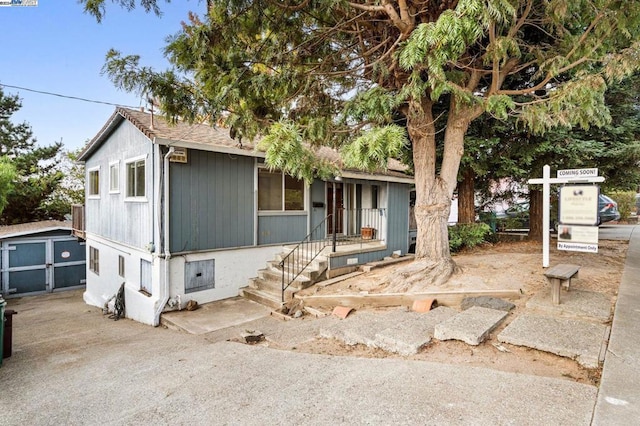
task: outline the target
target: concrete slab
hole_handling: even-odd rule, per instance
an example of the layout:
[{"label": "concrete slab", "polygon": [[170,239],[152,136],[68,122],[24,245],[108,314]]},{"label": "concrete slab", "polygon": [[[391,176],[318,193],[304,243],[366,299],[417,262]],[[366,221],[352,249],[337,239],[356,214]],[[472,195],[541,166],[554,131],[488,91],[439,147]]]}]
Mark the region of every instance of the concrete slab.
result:
[{"label": "concrete slab", "polygon": [[183,330],[191,334],[203,334],[218,330],[232,326],[241,324],[270,315],[271,310],[265,306],[241,297],[232,298],[200,305],[199,309],[192,311],[181,310],[164,313],[161,317],[161,324],[171,328]]},{"label": "concrete slab", "polygon": [[529,347],[535,349],[574,359],[581,365],[588,368],[597,368],[599,363],[599,355],[607,327],[604,325],[582,320],[525,314],[518,317],[507,326],[497,337],[500,342]]},{"label": "concrete slab", "polygon": [[557,304],[552,303],[551,293],[546,291],[539,292],[535,295],[527,302],[526,307],[531,309],[535,309],[553,315],[562,315],[585,319],[596,320],[605,323],[609,321],[611,317],[613,304],[611,298],[605,294],[594,292],[578,290],[574,290],[566,291],[562,290],[561,303]]},{"label": "concrete slab", "polygon": [[478,306],[487,308],[491,309],[500,310],[508,312],[515,308],[515,304],[506,300],[494,297],[484,296],[480,296],[478,297],[469,297],[462,300],[461,306],[461,310],[466,310],[474,306]]},{"label": "concrete slab", "polygon": [[507,312],[475,306],[477,307],[472,307],[445,321],[436,325],[434,332],[434,338],[441,340],[460,340],[471,345],[478,345],[484,341],[492,330],[509,314]]},{"label": "concrete slab", "polygon": [[425,313],[407,312],[400,322],[392,326],[382,330],[375,335],[374,345],[383,350],[405,356],[413,355],[430,342],[434,332],[435,325],[452,317],[458,313],[456,310],[448,307],[439,307]]},{"label": "concrete slab", "polygon": [[322,327],[318,335],[323,338],[331,338],[342,341],[348,345],[353,345],[362,344],[374,348],[376,347],[376,333],[384,329],[393,326],[409,313],[406,309],[397,309],[387,312],[357,312],[353,313],[348,317],[328,327]]}]

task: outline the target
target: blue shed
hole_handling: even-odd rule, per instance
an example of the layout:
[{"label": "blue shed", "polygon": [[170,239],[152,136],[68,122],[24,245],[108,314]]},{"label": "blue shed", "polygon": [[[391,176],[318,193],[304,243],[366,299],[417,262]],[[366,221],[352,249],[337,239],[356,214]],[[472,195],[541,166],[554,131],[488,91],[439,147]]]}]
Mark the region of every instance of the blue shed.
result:
[{"label": "blue shed", "polygon": [[46,221],[29,223],[0,227],[0,247],[1,251],[0,262],[0,290],[5,296],[36,294],[80,287],[85,285],[86,279],[85,255],[86,251],[84,243],[73,236],[71,222],[51,221]]}]

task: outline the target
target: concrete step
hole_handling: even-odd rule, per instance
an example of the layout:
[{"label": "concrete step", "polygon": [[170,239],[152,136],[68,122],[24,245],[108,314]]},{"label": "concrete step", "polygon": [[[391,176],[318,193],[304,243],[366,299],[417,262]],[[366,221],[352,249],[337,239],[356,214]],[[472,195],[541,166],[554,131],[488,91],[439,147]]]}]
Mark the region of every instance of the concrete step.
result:
[{"label": "concrete step", "polygon": [[[281,271],[274,271],[270,269],[263,269],[258,271],[258,278],[266,281],[270,281],[281,285],[282,281],[282,275]],[[290,287],[301,289],[307,288],[313,285],[314,281],[305,274],[303,273],[294,280]],[[293,277],[288,272],[285,276],[286,283]]]},{"label": "concrete step", "polygon": [[261,304],[275,310],[282,308],[283,304],[279,295],[278,296],[250,287],[246,287],[241,290],[241,295],[246,298]]},{"label": "concrete step", "polygon": [[[328,268],[328,257],[320,255],[313,259],[313,260],[303,256],[298,258],[294,263],[298,264],[299,263],[304,265],[310,262],[313,267],[320,270]],[[283,260],[288,253],[280,253],[275,255],[275,262],[278,263]]]}]

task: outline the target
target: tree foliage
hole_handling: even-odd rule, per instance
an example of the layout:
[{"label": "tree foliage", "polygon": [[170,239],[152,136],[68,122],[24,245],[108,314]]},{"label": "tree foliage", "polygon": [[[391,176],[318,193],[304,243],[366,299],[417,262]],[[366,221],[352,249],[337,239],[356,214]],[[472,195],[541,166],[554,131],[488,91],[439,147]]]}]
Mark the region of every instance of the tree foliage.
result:
[{"label": "tree foliage", "polygon": [[51,208],[52,196],[59,186],[64,174],[57,170],[55,158],[61,150],[62,144],[58,143],[48,146],[37,146],[30,127],[27,123],[14,124],[10,117],[22,107],[18,96],[6,95],[0,88],[0,155],[4,156],[10,160],[16,172],[16,177],[11,189],[6,193],[6,204],[0,219],[1,223],[7,225],[49,219],[61,219],[70,212]]},{"label": "tree foliage", "polygon": [[[434,3],[415,0],[348,1],[340,0],[211,0],[205,16],[190,15],[181,32],[170,39],[165,52],[174,69],[159,71],[141,65],[139,56],[109,51],[104,71],[118,87],[153,95],[169,119],[224,121],[240,137],[249,138],[268,133],[281,122],[294,127],[268,156],[270,164],[278,165],[282,144],[310,143],[312,148],[321,145],[342,147],[354,165],[385,168],[385,155],[394,155],[407,140],[410,144],[416,180],[417,258],[435,281],[444,281],[455,268],[449,254],[446,222],[470,123],[486,113],[500,119],[513,116],[531,133],[540,134],[560,126],[567,128],[601,126],[611,120],[603,99],[607,84],[625,78],[638,67],[640,19],[640,3],[615,0],[442,0]],[[297,163],[301,174],[311,173],[315,168],[303,163],[311,157],[302,154]],[[437,161],[436,136],[440,130],[444,134],[441,161]],[[416,281],[425,281],[424,275],[416,274]],[[407,132],[389,130],[397,125]],[[94,7],[104,1],[92,0]],[[383,139],[389,148],[380,146]]]},{"label": "tree foliage", "polygon": [[9,192],[13,189],[14,183],[16,179],[16,172],[15,168],[8,157],[0,157],[0,215],[1,215],[6,205],[8,200],[8,196]]}]

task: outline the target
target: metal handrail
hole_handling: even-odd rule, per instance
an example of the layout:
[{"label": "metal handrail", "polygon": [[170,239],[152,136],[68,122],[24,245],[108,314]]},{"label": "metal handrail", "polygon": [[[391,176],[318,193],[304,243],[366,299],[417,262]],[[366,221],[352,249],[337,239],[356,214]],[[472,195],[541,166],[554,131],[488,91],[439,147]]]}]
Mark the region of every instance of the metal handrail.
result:
[{"label": "metal handrail", "polygon": [[[326,238],[312,240],[313,235],[332,218],[331,214],[327,216],[301,241],[280,261],[279,265],[282,270],[281,293],[281,300],[284,304],[284,297],[285,291],[302,273],[330,243]],[[292,270],[295,265],[300,263],[304,259],[309,259],[307,263],[301,268],[294,275],[285,286],[285,276],[287,272]],[[305,256],[310,254],[313,256]]]},{"label": "metal handrail", "polygon": [[[379,233],[383,225],[386,209],[382,208],[366,208],[364,209],[337,209],[336,220],[332,221],[333,215],[329,214],[302,240],[280,261],[279,266],[282,270],[281,289],[281,300],[284,304],[284,298],[285,291],[322,252],[325,248],[333,245],[334,252],[336,243],[340,245],[352,244],[358,242],[371,241],[380,239]],[[323,225],[327,226],[331,224],[332,238],[327,238],[324,230]],[[336,228],[346,231],[346,235],[342,235],[336,242]],[[287,274],[292,277],[287,283]]]}]

